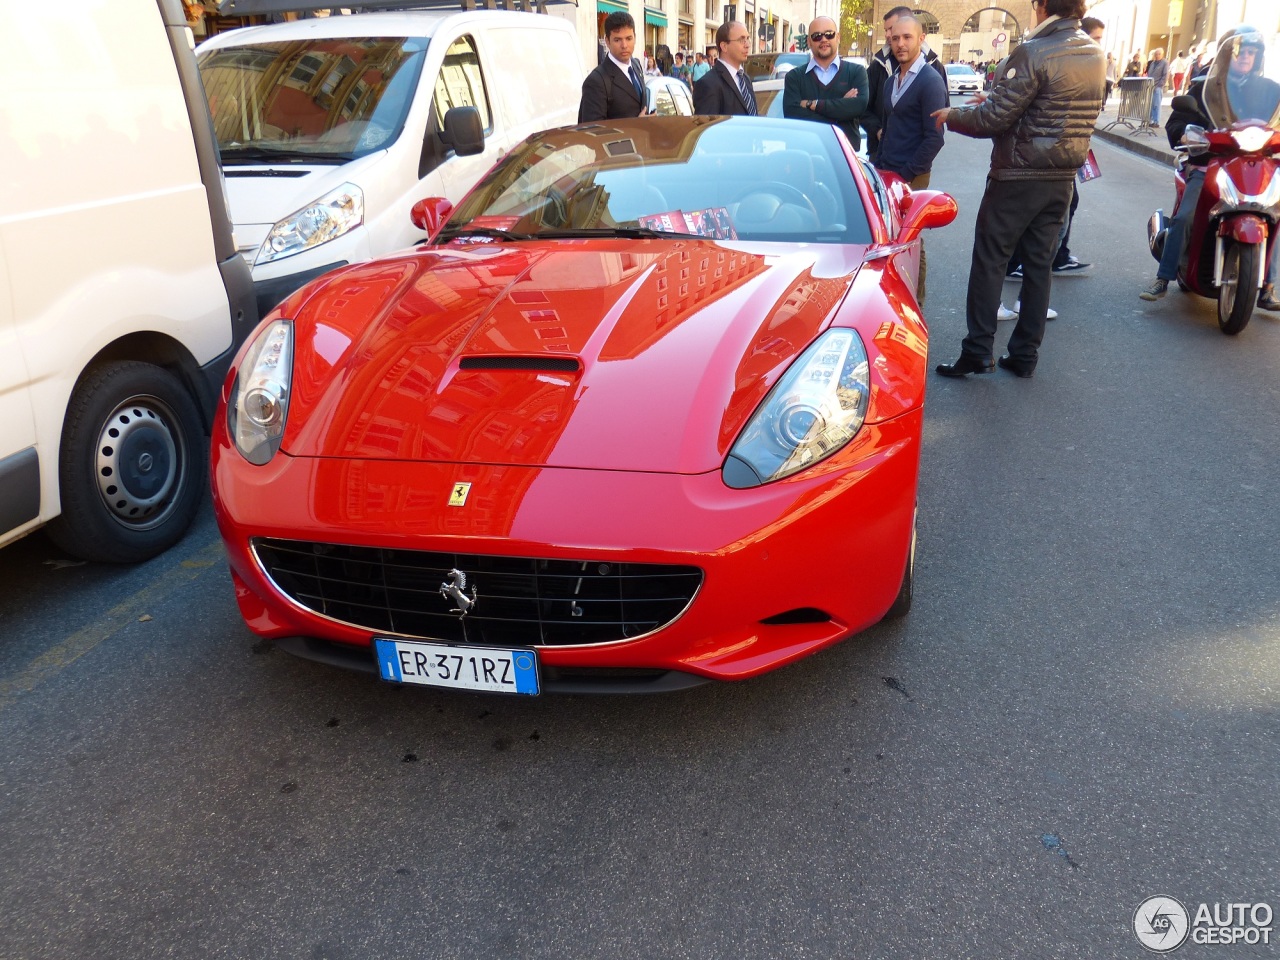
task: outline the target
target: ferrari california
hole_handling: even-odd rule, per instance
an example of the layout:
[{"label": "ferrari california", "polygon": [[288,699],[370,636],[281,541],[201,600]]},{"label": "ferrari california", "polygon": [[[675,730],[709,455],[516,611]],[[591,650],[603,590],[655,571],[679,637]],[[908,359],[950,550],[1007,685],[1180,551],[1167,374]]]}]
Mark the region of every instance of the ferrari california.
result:
[{"label": "ferrari california", "polygon": [[443,198],[425,198],[413,213],[430,238],[412,250],[331,272],[297,291],[266,317],[232,364],[214,429],[212,466],[215,507],[242,615],[251,630],[298,656],[377,673],[384,681],[490,692],[655,691],[751,677],[795,661],[910,607],[928,331],[914,295],[923,230],[953,221],[954,200],[875,173],[832,126],[798,121],[694,116],[591,123],[536,134],[503,158],[456,208]]}]

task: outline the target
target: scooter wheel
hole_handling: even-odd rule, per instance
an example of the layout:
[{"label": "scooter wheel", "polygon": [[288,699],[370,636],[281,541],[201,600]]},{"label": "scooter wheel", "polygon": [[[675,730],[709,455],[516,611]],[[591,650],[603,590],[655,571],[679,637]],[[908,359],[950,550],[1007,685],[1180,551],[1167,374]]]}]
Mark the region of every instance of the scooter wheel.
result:
[{"label": "scooter wheel", "polygon": [[1220,329],[1225,335],[1237,335],[1248,325],[1257,298],[1256,285],[1263,248],[1262,244],[1230,242],[1224,250],[1222,283],[1219,288],[1217,310]]}]

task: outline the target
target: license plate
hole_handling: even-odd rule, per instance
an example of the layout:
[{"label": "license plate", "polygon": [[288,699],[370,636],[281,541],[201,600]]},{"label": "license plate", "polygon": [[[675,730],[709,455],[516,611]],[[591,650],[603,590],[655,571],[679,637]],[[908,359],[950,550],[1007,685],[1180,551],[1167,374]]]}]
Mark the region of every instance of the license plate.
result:
[{"label": "license plate", "polygon": [[465,690],[531,695],[539,694],[539,685],[536,652],[528,649],[506,649],[375,638],[375,652],[380,676],[386,681]]}]

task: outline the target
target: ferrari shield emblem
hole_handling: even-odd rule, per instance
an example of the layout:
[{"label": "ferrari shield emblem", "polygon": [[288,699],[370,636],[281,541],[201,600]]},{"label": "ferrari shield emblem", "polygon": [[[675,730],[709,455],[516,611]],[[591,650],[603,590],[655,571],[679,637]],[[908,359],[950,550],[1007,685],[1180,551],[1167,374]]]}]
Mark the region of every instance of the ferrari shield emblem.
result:
[{"label": "ferrari shield emblem", "polygon": [[454,485],[449,496],[448,505],[454,507],[460,507],[465,505],[472,485],[470,482],[461,482]]}]

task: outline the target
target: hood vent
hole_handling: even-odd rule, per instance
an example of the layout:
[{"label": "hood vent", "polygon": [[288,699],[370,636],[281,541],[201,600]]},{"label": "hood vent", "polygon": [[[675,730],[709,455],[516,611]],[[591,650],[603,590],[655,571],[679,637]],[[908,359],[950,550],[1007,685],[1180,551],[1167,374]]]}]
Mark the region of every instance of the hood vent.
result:
[{"label": "hood vent", "polygon": [[459,370],[503,370],[577,373],[582,368],[577,358],[534,356],[476,356],[462,358],[459,363]]}]

